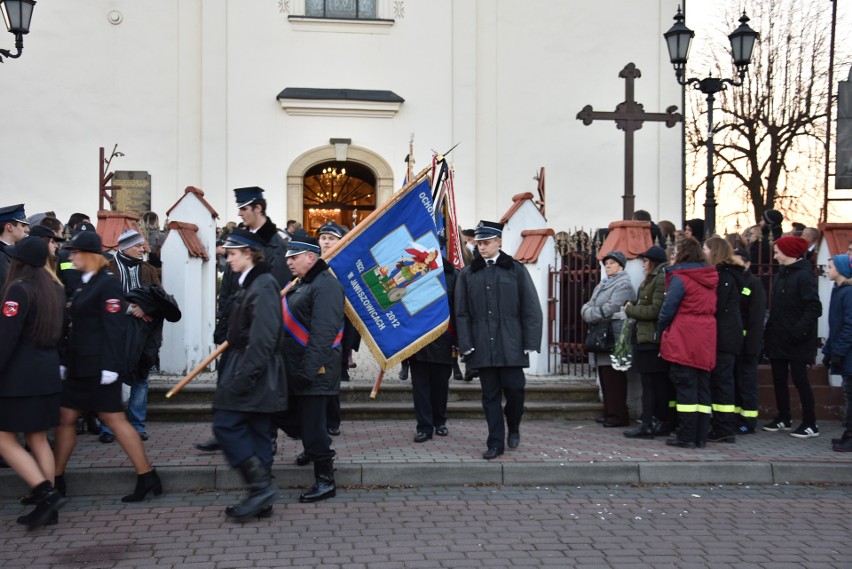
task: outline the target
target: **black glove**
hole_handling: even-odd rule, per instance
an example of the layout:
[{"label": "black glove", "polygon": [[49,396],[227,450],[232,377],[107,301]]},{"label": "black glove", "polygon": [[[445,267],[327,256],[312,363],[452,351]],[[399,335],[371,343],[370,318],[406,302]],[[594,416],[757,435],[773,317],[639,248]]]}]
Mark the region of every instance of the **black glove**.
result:
[{"label": "black glove", "polygon": [[831,358],[829,354],[825,353],[823,355],[822,361],[822,365],[829,368],[830,364]]},{"label": "black glove", "polygon": [[228,328],[226,319],[221,319],[217,321],[213,336],[213,340],[216,345],[221,345],[227,340],[227,336]]}]

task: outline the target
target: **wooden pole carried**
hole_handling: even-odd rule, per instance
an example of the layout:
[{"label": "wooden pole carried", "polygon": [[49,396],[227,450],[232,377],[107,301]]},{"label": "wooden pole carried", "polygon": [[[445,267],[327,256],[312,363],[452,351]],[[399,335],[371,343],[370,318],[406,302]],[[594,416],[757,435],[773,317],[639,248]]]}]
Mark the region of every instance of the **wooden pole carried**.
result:
[{"label": "wooden pole carried", "polygon": [[[194,369],[188,374],[166,394],[166,398],[170,398],[179,392],[198,375],[220,355],[229,349],[229,343],[225,341]],[[280,291],[280,295],[282,299],[298,279],[294,278],[285,288]]]},{"label": "wooden pole carried", "polygon": [[217,358],[229,348],[229,343],[225,341],[177,384],[166,393],[166,398],[170,398],[174,395],[179,392]]},{"label": "wooden pole carried", "polygon": [[372,390],[370,395],[370,399],[375,399],[378,393],[382,383],[383,376],[385,372],[384,370],[381,370],[375,382]]}]

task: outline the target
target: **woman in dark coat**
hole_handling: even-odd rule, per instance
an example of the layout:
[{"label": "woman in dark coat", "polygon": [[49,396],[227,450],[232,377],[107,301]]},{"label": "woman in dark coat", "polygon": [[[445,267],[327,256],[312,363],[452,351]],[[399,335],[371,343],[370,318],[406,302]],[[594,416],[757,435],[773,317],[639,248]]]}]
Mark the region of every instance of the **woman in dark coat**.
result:
[{"label": "woman in dark coat", "polygon": [[60,423],[56,430],[56,488],[65,494],[64,471],[75,446],[77,437],[76,422],[83,410],[96,411],[101,420],[107,424],[132,463],[137,474],[137,480],[134,492],[122,498],[123,502],[142,501],[151,490],[155,496],[162,494],[162,485],[145,452],[140,436],[126,419],[121,399],[121,382],[117,380],[124,367],[126,332],[126,308],[120,281],[107,269],[108,261],[103,257],[101,239],[97,233],[86,231],[77,234],[68,244],[71,262],[82,275],[81,284],[74,292],[68,312],[70,326],[64,353],[65,378],[61,400]]},{"label": "woman in dark coat", "polygon": [[735,443],[737,414],[736,409],[736,395],[734,369],[737,356],[742,352],[744,327],[742,322],[741,297],[746,281],[743,262],[734,255],[730,244],[721,237],[714,236],[707,239],[704,245],[704,251],[711,265],[715,266],[719,274],[716,311],[715,315],[717,333],[716,352],[716,364],[711,372],[710,380],[712,408],[711,430],[706,439],[711,442]]},{"label": "woman in dark coat", "polygon": [[667,286],[666,297],[660,312],[658,327],[661,334],[660,355],[670,363],[670,377],[676,390],[676,407],[678,414],[678,436],[666,440],[667,445],[682,448],[700,448],[705,447],[710,424],[711,402],[709,379],[710,371],[715,366],[717,337],[715,316],[718,274],[715,268],[708,265],[700,244],[695,238],[683,238],[675,245],[675,260],[671,267],[666,269]]},{"label": "woman in dark coat", "polygon": [[432,439],[433,433],[439,436],[447,436],[446,417],[449,382],[453,365],[454,327],[454,302],[455,284],[458,271],[447,259],[443,259],[444,273],[450,310],[450,325],[448,330],[432,342],[410,357],[410,366],[414,407],[417,422],[414,442],[419,443]]},{"label": "woman in dark coat", "polygon": [[280,351],[283,333],[280,297],[278,284],[263,259],[262,249],[264,244],[256,234],[237,228],[232,231],[224,245],[230,268],[237,277],[238,289],[232,298],[228,322],[227,338],[230,353],[221,370],[213,403],[214,414],[213,431],[230,465],[239,470],[249,490],[241,504],[225,508],[226,515],[241,521],[256,516],[269,516],[278,491],[271,480],[272,450],[269,439],[271,414],[287,409],[287,392],[283,358]]},{"label": "woman in dark coat", "polygon": [[[32,529],[57,521],[57,510],[65,503],[64,497],[53,486],[55,463],[47,438],[47,430],[59,424],[59,395],[61,391],[58,345],[62,335],[65,295],[62,287],[45,267],[49,246],[36,236],[25,238],[5,249],[11,260],[7,282],[2,294],[2,314],[0,318],[0,433],[0,454],[32,490],[32,502],[37,505],[34,511],[17,520]],[[23,432],[32,455],[21,447],[17,439],[17,432]]]},{"label": "woman in dark coat", "polygon": [[797,438],[811,438],[820,435],[816,423],[814,398],[807,374],[807,365],[814,363],[817,346],[817,320],[823,312],[811,263],[802,257],[807,250],[808,244],[802,237],[786,236],[774,242],[774,255],[781,267],[774,278],[769,315],[765,330],[765,353],[770,360],[778,414],[774,420],[763,426],[763,430],[774,432],[791,430],[792,426],[788,382],[788,369],[794,385],[798,391],[802,409],[802,423],[790,435]]},{"label": "woman in dark coat", "polygon": [[846,411],[842,438],[832,440],[833,450],[837,452],[852,452],[852,267],[849,254],[834,255],[829,261],[827,278],[834,282],[828,314],[829,326],[829,334],[823,347],[824,361],[830,368],[830,372],[842,375],[842,388],[846,404]]},{"label": "woman in dark coat", "polygon": [[659,435],[668,435],[674,423],[674,411],[670,404],[674,399],[674,389],[669,378],[669,364],[659,356],[659,333],[656,324],[665,298],[665,268],[667,264],[666,251],[660,247],[654,246],[640,256],[644,264],[645,278],[639,289],[638,301],[626,303],[625,310],[627,317],[635,319],[632,366],[640,375],[642,387],[642,415],[640,427],[623,433],[627,438],[652,438]]},{"label": "woman in dark coat", "polygon": [[[624,323],[623,306],[635,297],[635,292],[628,273],[624,271],[626,264],[626,257],[619,251],[612,251],[601,259],[606,276],[595,288],[589,301],[584,304],[581,310],[582,319],[590,325],[603,321],[610,321],[613,337],[618,338]],[[627,401],[627,376],[625,371],[614,369],[609,352],[593,354],[596,360],[604,408],[603,427],[620,427],[629,425]]]}]

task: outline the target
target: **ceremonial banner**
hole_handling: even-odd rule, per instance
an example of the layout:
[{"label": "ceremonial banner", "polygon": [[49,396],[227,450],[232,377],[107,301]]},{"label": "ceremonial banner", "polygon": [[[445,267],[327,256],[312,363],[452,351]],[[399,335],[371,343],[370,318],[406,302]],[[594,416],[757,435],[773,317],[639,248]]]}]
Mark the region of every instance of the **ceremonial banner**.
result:
[{"label": "ceremonial banner", "polygon": [[428,167],[388,201],[359,224],[332,249],[325,260],[344,288],[346,299],[346,312],[382,369],[386,370],[418,351],[446,331],[449,320],[449,309],[440,248],[434,223],[430,184],[427,177]]},{"label": "ceremonial banner", "polygon": [[444,250],[446,258],[459,270],[465,267],[462,252],[462,243],[456,216],[453,171],[448,165],[445,156],[433,156],[432,167],[432,199],[434,206],[434,219],[438,235],[444,237],[446,244]]}]

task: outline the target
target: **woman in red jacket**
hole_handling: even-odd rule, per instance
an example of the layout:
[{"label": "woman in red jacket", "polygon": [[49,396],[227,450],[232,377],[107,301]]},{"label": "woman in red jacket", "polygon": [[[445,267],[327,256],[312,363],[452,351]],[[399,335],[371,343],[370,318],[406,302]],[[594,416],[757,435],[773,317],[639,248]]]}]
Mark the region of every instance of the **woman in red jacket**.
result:
[{"label": "woman in red jacket", "polygon": [[676,396],[679,428],[677,436],[667,440],[666,445],[684,448],[701,448],[705,446],[709,429],[711,414],[711,400],[708,375],[715,365],[716,355],[716,322],[715,318],[717,289],[719,277],[716,269],[707,263],[702,247],[696,239],[689,237],[679,241],[676,246],[674,265],[667,269],[667,293],[660,313],[658,329],[662,332],[660,353],[661,357],[670,363],[670,377],[676,389]]}]

